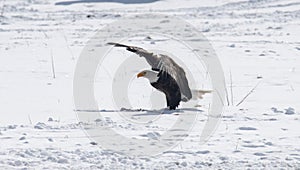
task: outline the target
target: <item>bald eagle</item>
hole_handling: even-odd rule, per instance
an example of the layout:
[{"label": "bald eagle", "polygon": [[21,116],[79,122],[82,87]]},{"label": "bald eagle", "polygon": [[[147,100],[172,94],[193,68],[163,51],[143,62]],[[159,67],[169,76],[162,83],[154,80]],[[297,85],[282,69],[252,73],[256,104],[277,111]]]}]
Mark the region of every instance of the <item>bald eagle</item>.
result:
[{"label": "bald eagle", "polygon": [[151,85],[158,90],[164,93],[166,97],[167,105],[168,106],[170,110],[175,110],[178,105],[180,104],[181,98],[181,92],[179,87],[175,79],[166,72],[160,71],[148,70],[144,70],[137,75],[138,79],[140,77],[144,77],[148,79],[149,79]]},{"label": "bald eagle", "polygon": [[170,110],[174,110],[177,108],[181,101],[186,102],[192,98],[192,94],[184,69],[177,64],[173,59],[166,55],[162,54],[156,54],[149,52],[142,48],[133,46],[130,46],[118,43],[113,43],[111,42],[107,45],[112,45],[116,47],[125,47],[127,50],[145,58],[148,63],[152,68],[152,70],[146,70],[139,73],[136,77],[143,77],[149,79],[151,85],[158,90],[164,93],[166,97],[167,105]]}]

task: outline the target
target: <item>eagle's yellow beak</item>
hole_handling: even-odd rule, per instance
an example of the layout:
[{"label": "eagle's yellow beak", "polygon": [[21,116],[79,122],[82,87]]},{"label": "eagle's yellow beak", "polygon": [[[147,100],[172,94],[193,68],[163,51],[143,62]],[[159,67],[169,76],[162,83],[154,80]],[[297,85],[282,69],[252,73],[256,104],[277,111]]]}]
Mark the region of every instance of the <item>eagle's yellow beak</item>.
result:
[{"label": "eagle's yellow beak", "polygon": [[141,72],[137,74],[137,78],[142,77],[145,75],[145,72]]}]

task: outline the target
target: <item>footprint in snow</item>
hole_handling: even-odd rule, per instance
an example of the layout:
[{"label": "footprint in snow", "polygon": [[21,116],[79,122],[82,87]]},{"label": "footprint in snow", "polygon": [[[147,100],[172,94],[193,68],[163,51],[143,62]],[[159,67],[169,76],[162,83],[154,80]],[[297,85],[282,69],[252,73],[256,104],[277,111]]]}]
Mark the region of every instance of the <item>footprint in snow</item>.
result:
[{"label": "footprint in snow", "polygon": [[256,128],[252,127],[239,127],[239,130],[258,130]]}]

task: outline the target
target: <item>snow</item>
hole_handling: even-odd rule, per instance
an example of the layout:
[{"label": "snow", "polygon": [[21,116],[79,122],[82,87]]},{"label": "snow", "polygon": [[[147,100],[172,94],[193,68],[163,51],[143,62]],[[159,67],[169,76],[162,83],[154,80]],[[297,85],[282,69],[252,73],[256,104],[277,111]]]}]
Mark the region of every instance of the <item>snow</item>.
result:
[{"label": "snow", "polygon": [[[299,79],[300,69],[300,50],[299,33],[300,19],[299,2],[295,0],[274,0],[258,1],[231,0],[201,1],[195,0],[133,1],[119,0],[112,2],[102,0],[96,1],[88,1],[54,0],[11,0],[0,2],[0,102],[1,109],[0,120],[0,169],[170,169],[296,169],[300,167],[300,110],[300,83]],[[72,85],[76,62],[87,41],[100,29],[127,14],[157,13],[177,16],[185,20],[204,34],[215,50],[223,67],[228,96],[225,109],[217,129],[206,143],[200,145],[200,137],[203,125],[207,121],[210,95],[204,96],[198,116],[188,136],[176,146],[155,156],[134,156],[106,149],[102,144],[87,137],[82,123],[78,119],[74,110]],[[158,141],[162,135],[173,123],[179,115],[190,111],[183,108],[177,112],[159,114],[165,110],[147,111],[149,103],[146,99],[150,97],[151,88],[141,89],[137,87],[148,86],[146,81],[133,79],[129,98],[136,108],[132,109],[123,108],[127,115],[116,115],[116,111],[105,107],[102,111],[103,118],[92,121],[91,126],[108,127],[125,136],[152,141]],[[162,37],[146,37],[140,42],[145,42],[142,46],[154,47],[163,43]],[[184,52],[177,43],[171,43],[165,46],[171,53],[174,46],[179,54]],[[111,104],[98,94],[97,99],[106,101],[99,104],[102,108]],[[116,54],[126,57],[131,54],[117,49]],[[203,75],[203,88],[210,88],[209,84]],[[241,104],[236,106],[256,85],[258,85]],[[110,77],[104,73],[97,75],[108,81]],[[98,76],[95,83],[101,84]],[[55,78],[52,67],[53,57]],[[108,90],[102,94],[109,96]],[[117,62],[112,59],[106,62]],[[157,102],[163,105],[163,100]]]}]

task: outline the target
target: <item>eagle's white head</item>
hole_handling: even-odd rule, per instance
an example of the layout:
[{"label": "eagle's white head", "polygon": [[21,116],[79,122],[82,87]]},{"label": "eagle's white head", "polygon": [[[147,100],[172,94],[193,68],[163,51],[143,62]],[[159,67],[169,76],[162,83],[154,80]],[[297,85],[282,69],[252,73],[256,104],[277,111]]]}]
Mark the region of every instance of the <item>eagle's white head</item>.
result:
[{"label": "eagle's white head", "polygon": [[158,78],[159,80],[158,73],[160,73],[152,70],[144,70],[137,74],[137,78],[142,77],[147,78],[150,82],[151,83],[157,82]]}]

